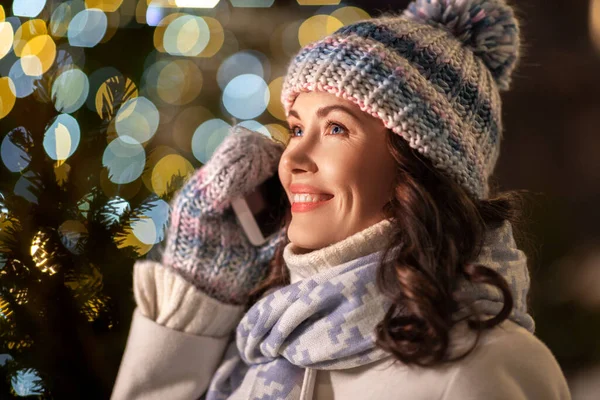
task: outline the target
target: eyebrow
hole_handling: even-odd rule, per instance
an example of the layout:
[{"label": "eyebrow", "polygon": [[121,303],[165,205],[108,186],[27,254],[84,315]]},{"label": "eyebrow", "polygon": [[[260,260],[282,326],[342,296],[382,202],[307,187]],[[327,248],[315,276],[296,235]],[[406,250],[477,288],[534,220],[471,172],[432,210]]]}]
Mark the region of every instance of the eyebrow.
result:
[{"label": "eyebrow", "polygon": [[[342,105],[336,105],[332,105],[320,107],[316,112],[316,117],[322,118],[329,114],[330,112],[338,110],[346,113],[358,121],[360,121],[360,119],[353,110],[346,106]],[[288,114],[300,120],[299,114],[295,110],[291,109]]]}]

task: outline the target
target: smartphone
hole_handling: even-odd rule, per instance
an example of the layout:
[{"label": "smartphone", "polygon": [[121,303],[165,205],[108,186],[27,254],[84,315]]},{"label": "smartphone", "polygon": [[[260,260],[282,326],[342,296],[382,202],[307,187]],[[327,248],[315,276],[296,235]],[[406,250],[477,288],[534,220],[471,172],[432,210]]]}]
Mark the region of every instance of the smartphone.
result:
[{"label": "smartphone", "polygon": [[260,185],[252,192],[244,196],[232,199],[231,204],[237,219],[250,242],[255,246],[259,246],[268,241],[270,237],[281,229],[284,225],[286,214],[291,207],[286,193],[276,173]]}]

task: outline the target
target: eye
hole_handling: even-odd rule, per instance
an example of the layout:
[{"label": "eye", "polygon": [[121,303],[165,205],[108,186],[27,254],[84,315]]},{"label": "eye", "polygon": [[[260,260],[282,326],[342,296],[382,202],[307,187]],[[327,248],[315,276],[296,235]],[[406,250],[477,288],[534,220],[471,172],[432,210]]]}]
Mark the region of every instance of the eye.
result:
[{"label": "eye", "polygon": [[334,122],[328,122],[327,125],[329,131],[335,135],[345,133],[345,128],[339,124],[338,124]]},{"label": "eye", "polygon": [[296,125],[292,126],[288,129],[291,137],[297,137],[296,134],[297,133],[296,128],[300,128]]}]

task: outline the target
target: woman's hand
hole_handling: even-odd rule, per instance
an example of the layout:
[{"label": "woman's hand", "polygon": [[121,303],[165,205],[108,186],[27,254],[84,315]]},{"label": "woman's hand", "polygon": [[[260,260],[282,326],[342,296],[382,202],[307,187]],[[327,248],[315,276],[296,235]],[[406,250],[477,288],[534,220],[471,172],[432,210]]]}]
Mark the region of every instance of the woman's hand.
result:
[{"label": "woman's hand", "polygon": [[241,305],[247,302],[249,292],[266,276],[268,264],[274,254],[275,248],[287,238],[284,227],[260,247],[251,244],[237,221],[231,205],[231,199],[251,193],[257,186],[276,173],[284,146],[258,133],[236,125],[219,146],[209,161],[195,173],[177,194],[172,204],[171,218],[162,262],[206,294],[224,303]]}]

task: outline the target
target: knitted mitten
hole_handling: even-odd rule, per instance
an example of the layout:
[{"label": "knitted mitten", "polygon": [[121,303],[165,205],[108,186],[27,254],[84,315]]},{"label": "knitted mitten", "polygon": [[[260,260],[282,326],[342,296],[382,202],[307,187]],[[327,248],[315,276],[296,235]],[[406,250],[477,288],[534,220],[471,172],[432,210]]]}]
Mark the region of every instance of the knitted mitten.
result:
[{"label": "knitted mitten", "polygon": [[166,246],[162,256],[163,263],[206,294],[224,303],[240,305],[247,303],[249,291],[266,276],[268,264],[278,244],[287,238],[284,227],[262,246],[255,246],[250,243],[238,222],[231,206],[231,198],[251,193],[257,186],[276,173],[284,146],[260,134],[236,125],[230,132],[206,164],[196,171],[177,194],[172,204],[171,218],[167,236]]}]

